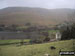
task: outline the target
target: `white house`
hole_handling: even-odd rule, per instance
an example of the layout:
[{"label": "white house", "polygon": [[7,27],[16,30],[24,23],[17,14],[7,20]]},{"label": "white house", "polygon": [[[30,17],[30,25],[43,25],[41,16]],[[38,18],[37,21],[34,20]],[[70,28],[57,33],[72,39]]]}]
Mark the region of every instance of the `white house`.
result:
[{"label": "white house", "polygon": [[62,36],[60,32],[57,32],[56,35],[56,40],[61,40],[61,36]]}]

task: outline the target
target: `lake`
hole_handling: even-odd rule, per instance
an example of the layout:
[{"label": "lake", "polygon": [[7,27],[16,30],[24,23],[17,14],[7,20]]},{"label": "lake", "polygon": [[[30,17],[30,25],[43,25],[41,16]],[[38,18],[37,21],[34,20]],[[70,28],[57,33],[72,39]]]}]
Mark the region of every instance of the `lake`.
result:
[{"label": "lake", "polygon": [[21,39],[28,38],[27,34],[24,32],[10,32],[4,31],[0,31],[0,40],[3,39]]}]

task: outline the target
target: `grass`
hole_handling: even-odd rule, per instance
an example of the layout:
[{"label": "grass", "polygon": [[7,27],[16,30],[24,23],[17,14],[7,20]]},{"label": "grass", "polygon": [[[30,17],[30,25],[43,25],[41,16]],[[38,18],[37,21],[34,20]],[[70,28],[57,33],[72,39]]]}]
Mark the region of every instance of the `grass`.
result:
[{"label": "grass", "polygon": [[[10,43],[21,42],[21,40],[16,40],[18,39],[14,40],[0,40],[0,44]],[[24,42],[29,42],[31,40],[29,39],[25,39]]]},{"label": "grass", "polygon": [[22,27],[17,27],[18,31],[19,30],[27,29],[29,27],[27,26],[20,26]]},{"label": "grass", "polygon": [[[73,51],[74,50],[73,47],[72,42],[73,44],[73,40],[67,40],[65,41],[60,41],[48,43],[41,44],[27,45],[20,46],[14,45],[12,45],[0,46],[0,56],[45,56],[43,55],[47,53],[50,54],[52,56],[59,56],[59,52],[60,48],[62,51]],[[55,50],[51,50],[50,47],[51,46],[55,46],[57,48]],[[74,39],[74,41],[75,41],[75,40]],[[63,48],[64,49],[62,49],[62,48]],[[67,54],[67,56],[68,56],[68,55]],[[71,56],[71,55],[70,54],[70,56]]]},{"label": "grass", "polygon": [[55,34],[55,33],[59,31],[60,30],[50,30],[47,32],[51,33]]}]

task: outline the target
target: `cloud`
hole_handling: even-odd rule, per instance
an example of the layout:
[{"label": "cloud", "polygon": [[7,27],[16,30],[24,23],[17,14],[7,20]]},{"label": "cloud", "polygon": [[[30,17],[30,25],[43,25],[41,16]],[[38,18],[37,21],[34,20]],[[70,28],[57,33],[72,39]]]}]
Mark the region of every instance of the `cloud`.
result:
[{"label": "cloud", "polygon": [[75,8],[74,5],[75,7],[75,0],[0,0],[0,8],[8,7],[11,6],[9,7],[13,6],[17,6],[28,7],[38,7],[51,9],[60,8],[73,8],[71,9]]}]

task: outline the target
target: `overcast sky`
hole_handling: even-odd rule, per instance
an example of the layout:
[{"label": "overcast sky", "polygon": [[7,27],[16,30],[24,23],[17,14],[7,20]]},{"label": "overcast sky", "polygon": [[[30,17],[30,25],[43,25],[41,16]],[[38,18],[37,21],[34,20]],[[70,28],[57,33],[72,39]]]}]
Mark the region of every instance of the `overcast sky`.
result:
[{"label": "overcast sky", "polygon": [[7,7],[14,7],[15,6],[22,7],[20,6],[25,7],[37,7],[50,9],[63,8],[68,8],[75,9],[75,0],[0,0],[0,9]]}]

